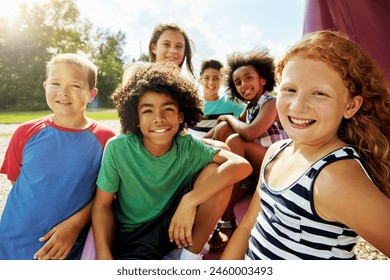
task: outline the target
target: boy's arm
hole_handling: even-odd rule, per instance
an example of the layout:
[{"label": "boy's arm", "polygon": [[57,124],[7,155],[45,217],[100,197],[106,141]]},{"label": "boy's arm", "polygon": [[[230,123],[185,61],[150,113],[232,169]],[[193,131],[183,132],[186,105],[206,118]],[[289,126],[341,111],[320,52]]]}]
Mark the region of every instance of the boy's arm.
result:
[{"label": "boy's arm", "polygon": [[97,189],[94,205],[92,211],[92,221],[95,244],[98,259],[113,259],[112,252],[112,245],[114,237],[115,219],[112,207],[115,197],[115,193],[105,192],[98,188]]},{"label": "boy's arm", "polygon": [[[236,183],[242,180],[251,174],[252,168],[247,160],[231,152],[222,149],[213,156],[212,162],[216,163],[219,165],[216,169],[201,185],[197,186],[190,192],[183,196],[179,205],[172,219],[169,229],[169,234],[170,240],[174,240],[179,247],[192,244],[192,228],[196,212],[198,206],[211,198],[224,189],[231,187]],[[181,242],[185,240],[188,242]]]},{"label": "boy's arm", "polygon": [[64,259],[67,257],[79,235],[82,228],[90,221],[91,217],[92,201],[90,203],[67,219],[61,222],[54,227],[47,233],[38,240],[42,242],[46,242],[39,251],[34,254],[34,258],[42,260],[53,259]]}]

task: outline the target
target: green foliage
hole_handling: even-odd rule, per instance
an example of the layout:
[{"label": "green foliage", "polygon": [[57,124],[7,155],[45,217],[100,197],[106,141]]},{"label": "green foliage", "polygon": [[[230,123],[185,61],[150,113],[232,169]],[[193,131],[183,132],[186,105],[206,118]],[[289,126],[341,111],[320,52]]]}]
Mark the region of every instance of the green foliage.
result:
[{"label": "green foliage", "polygon": [[117,34],[113,35],[107,30],[103,30],[99,29],[96,36],[95,41],[98,44],[95,53],[95,60],[99,68],[97,89],[98,87],[99,92],[94,104],[95,106],[98,101],[100,106],[107,107],[112,107],[113,103],[110,97],[116,88],[121,84],[124,60],[120,58],[123,57],[123,50],[120,46],[124,44],[125,34],[120,31]]},{"label": "green foliage", "polygon": [[[112,106],[109,96],[120,82],[123,68],[123,48],[126,36],[121,31],[114,35],[107,31],[94,31],[91,23],[80,18],[80,13],[74,0],[51,0],[42,3],[38,2],[28,5],[27,3],[21,4],[18,16],[13,19],[0,18],[0,111],[13,110],[47,110],[44,92],[42,85],[45,79],[45,71],[46,63],[54,55],[66,52],[75,52],[84,54],[95,62],[99,68],[98,84],[100,104],[104,106]],[[100,105],[96,101],[95,106]]]}]

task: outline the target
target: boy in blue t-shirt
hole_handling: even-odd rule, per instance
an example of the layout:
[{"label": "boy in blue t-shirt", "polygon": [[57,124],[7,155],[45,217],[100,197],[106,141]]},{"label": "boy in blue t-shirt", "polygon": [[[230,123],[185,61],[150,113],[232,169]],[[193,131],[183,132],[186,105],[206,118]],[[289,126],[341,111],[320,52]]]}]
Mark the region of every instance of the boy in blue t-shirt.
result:
[{"label": "boy in blue t-shirt", "polygon": [[44,85],[47,104],[54,113],[43,118],[23,123],[14,133],[9,144],[1,170],[11,182],[13,186],[9,194],[0,222],[0,259],[43,259],[80,259],[91,215],[91,205],[96,189],[96,181],[105,144],[107,140],[115,135],[114,131],[86,117],[85,112],[86,105],[94,99],[97,93],[96,85],[97,67],[84,57],[74,54],[61,54],[53,58],[47,65],[46,79]]},{"label": "boy in blue t-shirt", "polygon": [[220,150],[206,144],[189,134],[182,134],[183,128],[194,126],[203,116],[201,104],[196,88],[191,82],[181,75],[177,67],[168,63],[154,63],[147,65],[140,65],[135,69],[126,85],[115,92],[112,96],[119,115],[123,134],[111,139],[107,144],[97,182],[98,187],[92,217],[97,255],[98,259],[163,259],[169,252],[176,251],[178,259],[201,259],[201,251],[226,207],[234,184],[249,175],[252,169],[249,163],[243,158],[225,150]]}]

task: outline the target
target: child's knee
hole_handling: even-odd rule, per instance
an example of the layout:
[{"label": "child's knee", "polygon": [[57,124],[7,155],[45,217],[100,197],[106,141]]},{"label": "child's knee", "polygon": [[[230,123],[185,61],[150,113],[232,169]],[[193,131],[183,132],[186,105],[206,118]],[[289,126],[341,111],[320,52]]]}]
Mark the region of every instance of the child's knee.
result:
[{"label": "child's knee", "polygon": [[240,147],[242,146],[244,141],[238,133],[235,133],[231,135],[226,139],[226,143],[230,148],[231,150],[235,150],[235,147]]}]

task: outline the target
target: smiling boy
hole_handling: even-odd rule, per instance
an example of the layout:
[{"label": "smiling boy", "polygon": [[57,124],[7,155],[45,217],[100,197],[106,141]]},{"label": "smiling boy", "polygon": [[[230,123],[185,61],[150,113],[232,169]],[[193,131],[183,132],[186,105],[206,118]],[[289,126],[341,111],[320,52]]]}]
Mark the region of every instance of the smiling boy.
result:
[{"label": "smiling boy", "polygon": [[[180,74],[177,67],[168,63],[155,63],[138,67],[125,87],[118,89],[113,96],[121,123],[123,133],[109,141],[103,156],[102,166],[99,174],[97,194],[93,210],[93,226],[98,259],[163,259],[171,250],[178,249],[178,259],[201,259],[201,251],[228,203],[233,185],[250,174],[252,169],[248,162],[243,158],[225,150],[219,150],[205,144],[191,135],[179,133],[188,126],[194,126],[203,116],[201,103],[195,86]],[[116,218],[118,223],[116,234],[114,231]]]},{"label": "smiling boy", "polygon": [[114,131],[85,116],[86,105],[94,99],[98,91],[96,85],[97,67],[87,59],[77,54],[62,54],[54,57],[47,65],[46,79],[43,85],[45,89],[46,101],[53,114],[43,118],[23,123],[15,132],[7,149],[1,173],[5,173],[13,186],[9,194],[0,223],[0,259],[80,259],[86,235],[86,229],[91,217],[91,202],[95,193],[97,176],[104,146],[108,139],[115,135]]}]

